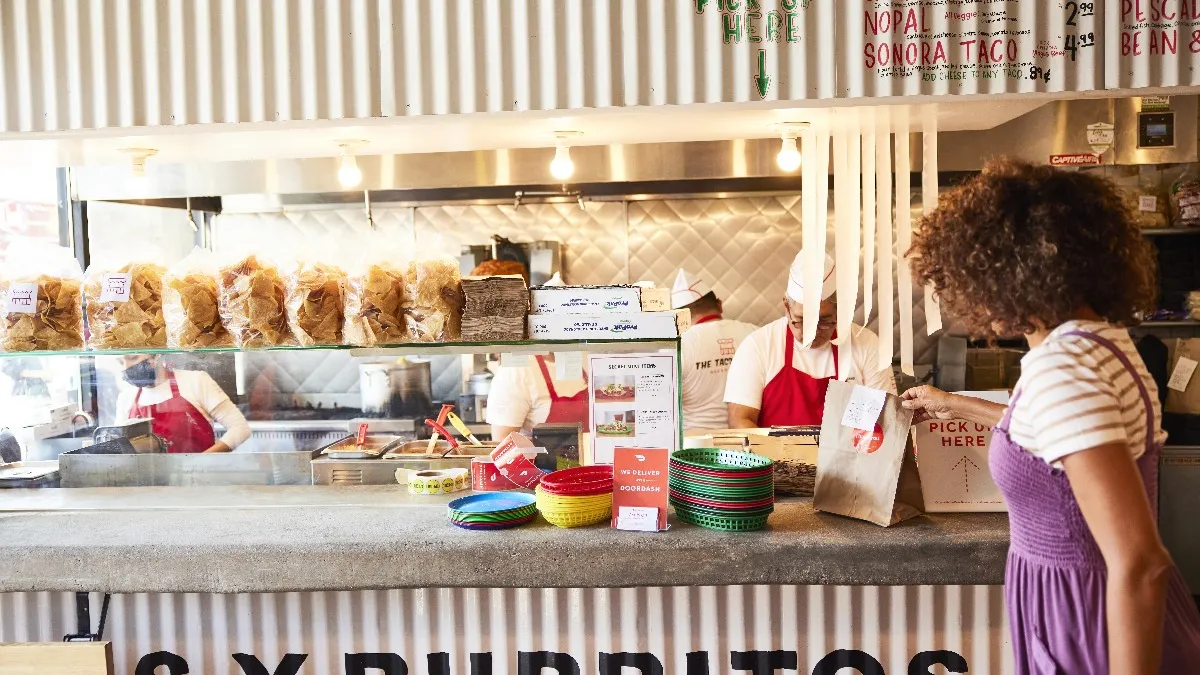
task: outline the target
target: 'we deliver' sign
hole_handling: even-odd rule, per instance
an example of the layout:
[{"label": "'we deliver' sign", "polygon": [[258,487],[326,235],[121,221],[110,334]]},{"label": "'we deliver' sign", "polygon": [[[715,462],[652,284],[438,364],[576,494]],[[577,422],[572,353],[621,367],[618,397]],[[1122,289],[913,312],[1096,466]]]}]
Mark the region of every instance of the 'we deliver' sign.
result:
[{"label": "'we deliver' sign", "polygon": [[[992,435],[992,427],[962,420],[929,420],[913,425],[914,440],[926,511],[931,512],[1002,512],[1008,510],[1001,494],[991,478],[988,466],[988,449]],[[963,392],[963,394],[983,398],[999,403],[1007,403],[1007,392]]]}]

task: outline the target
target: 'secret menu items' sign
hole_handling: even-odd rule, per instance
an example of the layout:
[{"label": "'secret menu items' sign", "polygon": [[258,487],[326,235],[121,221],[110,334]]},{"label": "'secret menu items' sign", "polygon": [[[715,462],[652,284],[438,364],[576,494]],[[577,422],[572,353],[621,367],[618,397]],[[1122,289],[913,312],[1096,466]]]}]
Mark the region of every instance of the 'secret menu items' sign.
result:
[{"label": "'secret menu items' sign", "polygon": [[1066,2],[1055,0],[985,0],[953,2],[942,0],[851,0],[839,14],[839,94],[845,98],[902,95],[1081,91],[1101,88],[1103,57],[1098,48],[1103,36],[1102,2]]}]

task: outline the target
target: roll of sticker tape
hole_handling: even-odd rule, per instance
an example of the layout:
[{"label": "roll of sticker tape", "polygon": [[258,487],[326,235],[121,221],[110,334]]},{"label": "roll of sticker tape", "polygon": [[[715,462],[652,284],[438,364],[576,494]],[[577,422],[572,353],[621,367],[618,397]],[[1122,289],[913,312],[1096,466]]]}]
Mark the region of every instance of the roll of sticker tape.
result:
[{"label": "roll of sticker tape", "polygon": [[427,495],[446,494],[466,490],[469,486],[469,471],[464,468],[453,468],[455,469],[410,471],[407,478],[408,492],[415,495]]}]

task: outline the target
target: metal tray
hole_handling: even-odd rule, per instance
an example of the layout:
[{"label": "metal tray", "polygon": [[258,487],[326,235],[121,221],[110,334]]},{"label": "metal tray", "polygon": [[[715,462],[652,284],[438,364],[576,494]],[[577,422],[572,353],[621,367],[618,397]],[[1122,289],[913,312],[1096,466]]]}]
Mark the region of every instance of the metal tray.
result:
[{"label": "metal tray", "polygon": [[356,445],[356,435],[350,434],[318,450],[319,454],[323,455],[332,459],[370,459],[377,458],[385,454],[404,441],[404,437],[386,434],[368,434],[362,447]]},{"label": "metal tray", "polygon": [[452,450],[448,441],[440,440],[435,443],[433,453],[428,453],[429,439],[406,441],[397,446],[392,448],[382,457],[386,460],[400,460],[423,457],[427,458],[454,457],[469,457],[489,455],[499,443],[484,441],[482,446],[474,446],[467,443],[462,443],[456,448]]}]

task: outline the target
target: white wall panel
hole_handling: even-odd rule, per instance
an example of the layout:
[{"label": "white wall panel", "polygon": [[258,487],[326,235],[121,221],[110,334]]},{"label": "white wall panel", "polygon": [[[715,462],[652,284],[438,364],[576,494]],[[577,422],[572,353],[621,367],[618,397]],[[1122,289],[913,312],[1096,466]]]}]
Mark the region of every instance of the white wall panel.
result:
[{"label": "white wall panel", "polygon": [[[817,661],[835,649],[859,649],[875,657],[889,673],[905,673],[917,652],[951,649],[967,660],[970,673],[1012,673],[1011,648],[1001,586],[836,587],[832,586],[737,586],[721,587],[602,589],[427,589],[348,592],[217,595],[207,594],[113,595],[105,638],[112,641],[117,674],[132,675],[140,658],[152,652],[167,650],[186,658],[190,672],[208,675],[242,675],[231,655],[238,652],[257,656],[271,673],[286,653],[308,654],[299,673],[343,673],[345,653],[390,652],[400,655],[412,673],[429,673],[427,654],[447,652],[451,674],[470,673],[470,653],[491,652],[494,675],[516,674],[518,652],[545,651],[569,653],[584,675],[597,674],[599,652],[651,652],[668,673],[689,674],[688,653],[707,650],[710,673],[732,673],[730,651],[796,651],[798,673],[810,673]],[[14,593],[0,595],[0,642],[57,641],[74,629],[74,593]],[[99,595],[93,595],[93,622],[98,618]]]}]

